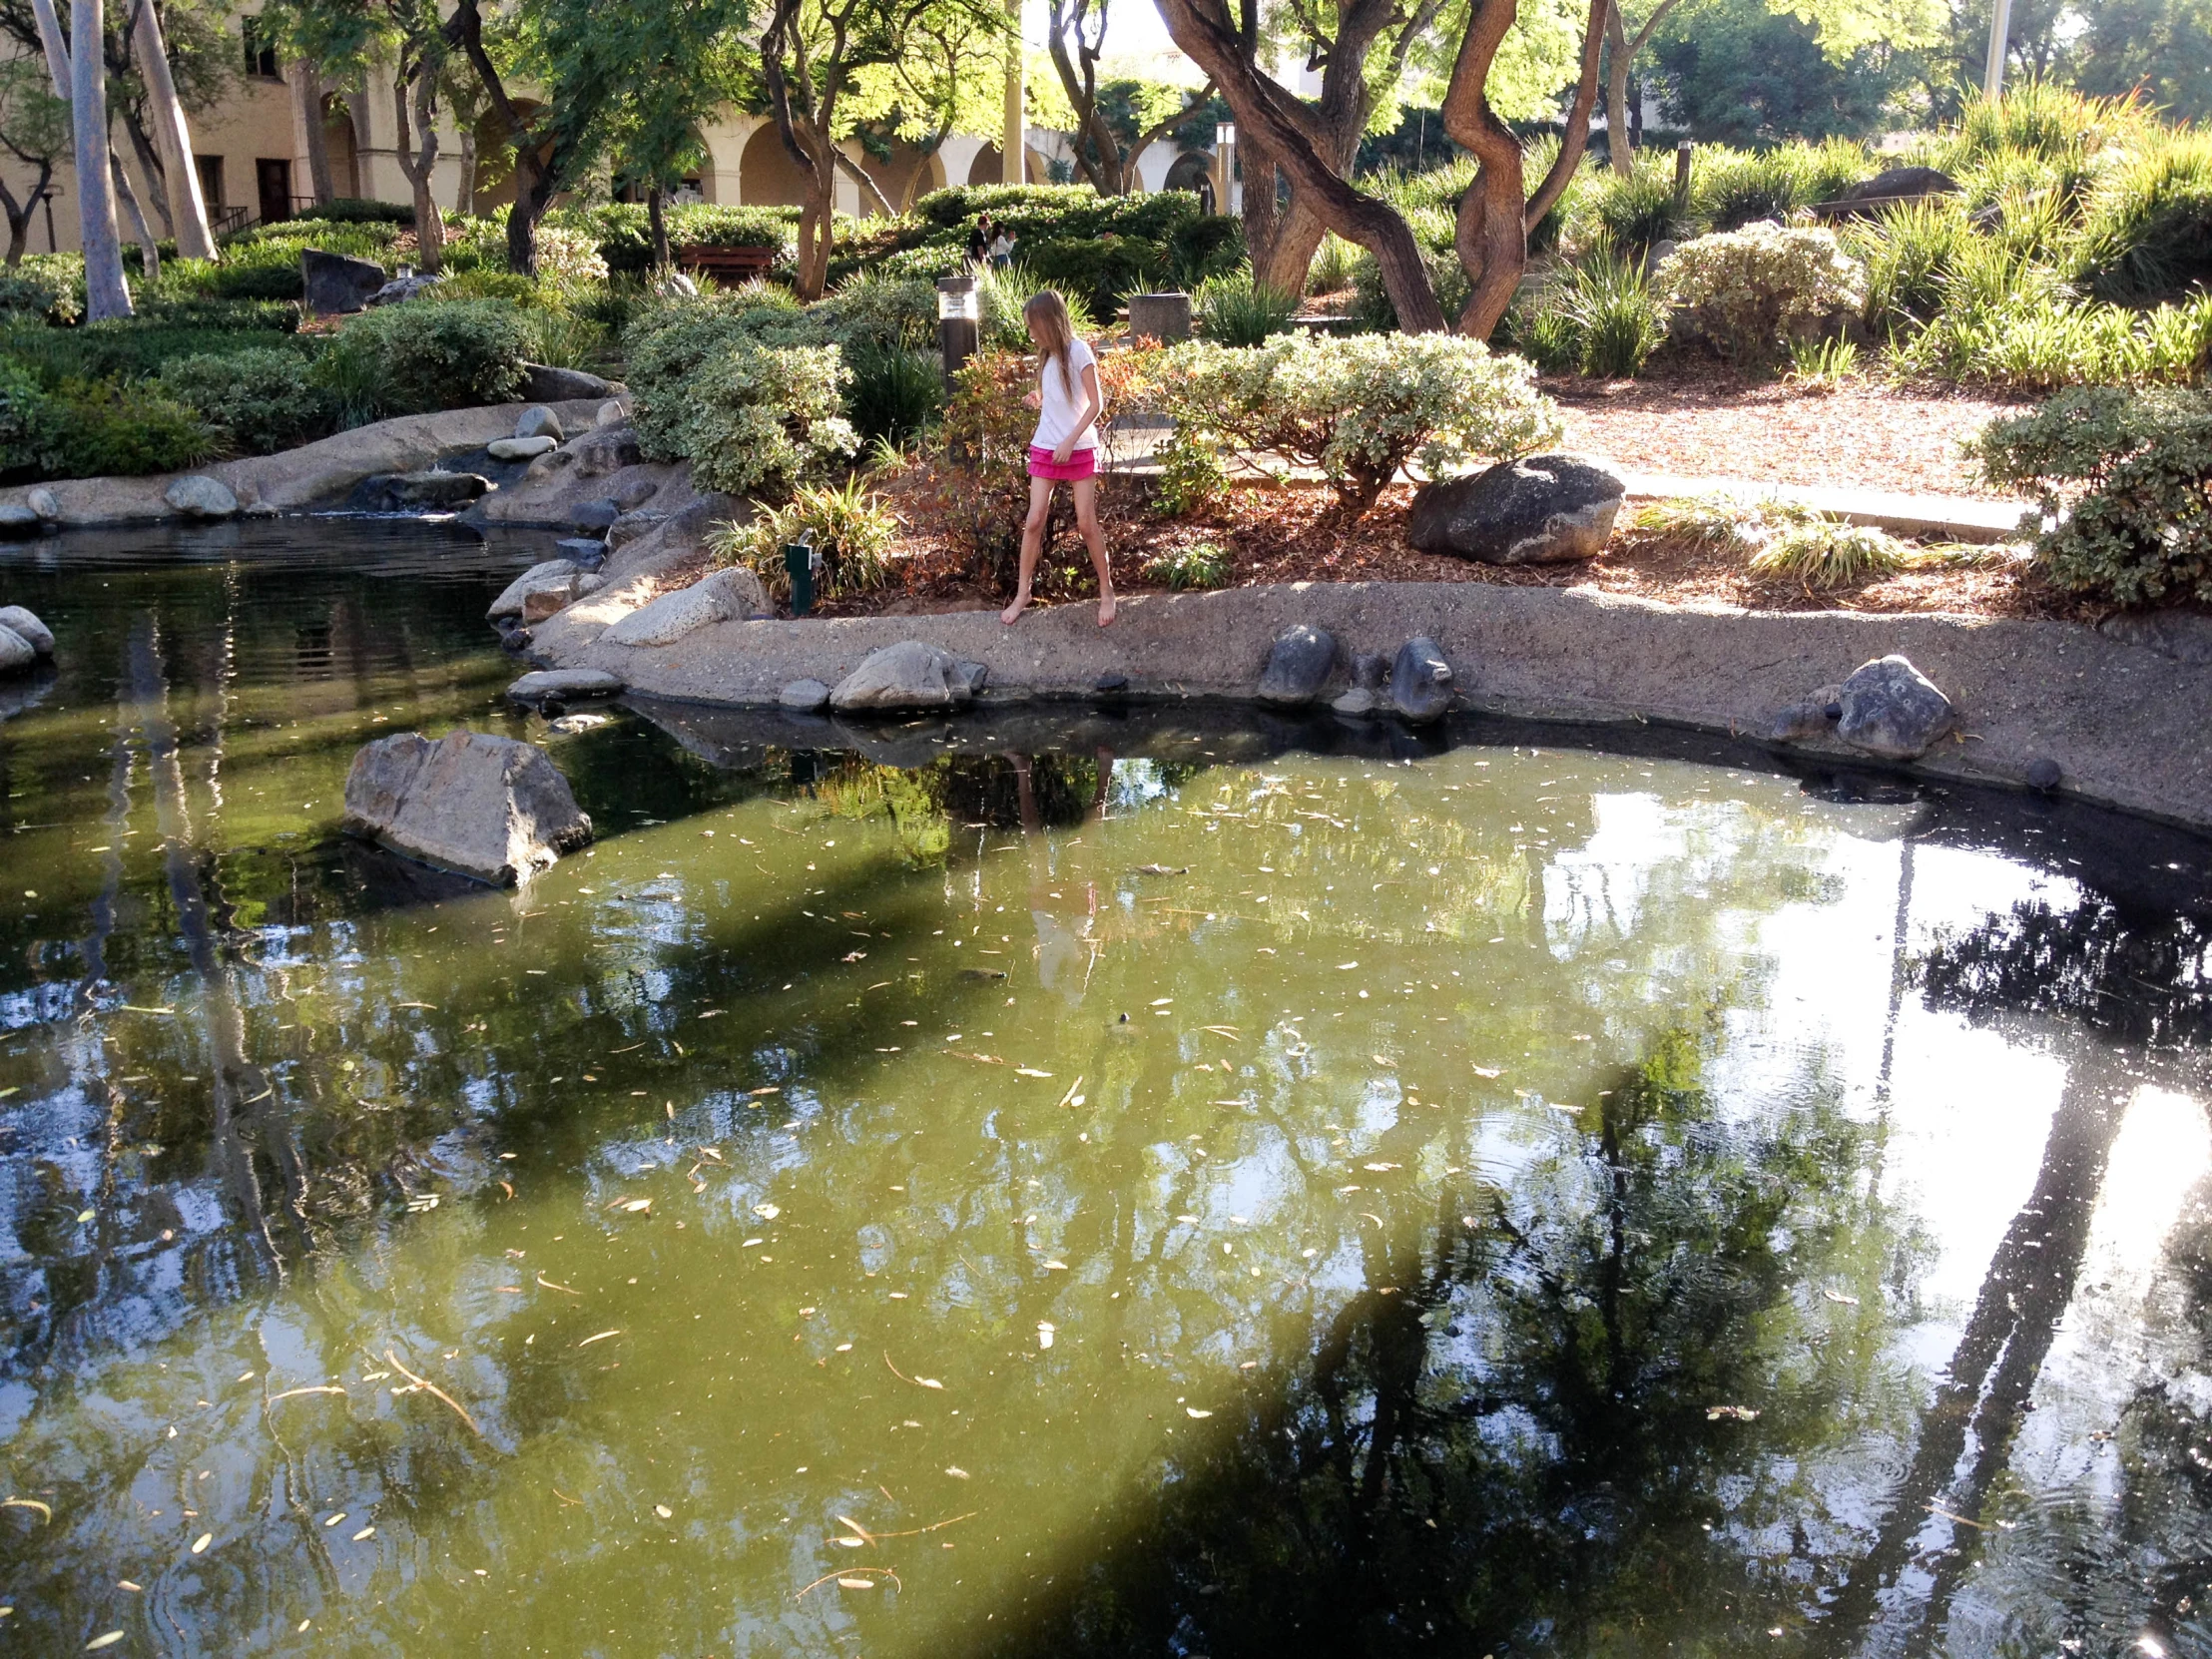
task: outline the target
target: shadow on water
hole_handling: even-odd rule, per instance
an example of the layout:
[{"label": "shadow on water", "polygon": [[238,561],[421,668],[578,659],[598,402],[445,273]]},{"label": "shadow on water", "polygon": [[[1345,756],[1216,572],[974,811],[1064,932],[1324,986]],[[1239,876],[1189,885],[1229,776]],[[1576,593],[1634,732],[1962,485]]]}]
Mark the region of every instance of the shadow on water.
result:
[{"label": "shadow on water", "polygon": [[[873,1080],[919,1020],[967,1032],[998,1016],[1005,970],[972,962],[905,990],[900,954],[995,857],[1026,867],[1041,973],[1075,973],[1092,915],[1046,916],[1055,846],[1091,833],[1129,762],[1163,795],[1214,773],[1318,755],[1385,767],[1468,747],[1695,763],[1854,807],[1853,836],[1896,844],[1901,862],[1887,1040],[1873,1109],[1807,1054],[1747,1094],[1731,1014],[1751,993],[1716,968],[1665,982],[1660,1024],[1497,1149],[1480,1113],[1422,1115],[1405,1089],[1364,1153],[1372,1170],[1446,1169],[1418,1185],[1362,1175],[1326,1208],[1330,1155],[1289,1114],[1305,1037],[1272,1032],[1248,1099],[1177,1095],[1190,1054],[1121,1048],[1087,1087],[1142,1135],[1095,1149],[1055,1248],[1186,1316],[1244,1294],[1254,1371],[1189,1413],[1111,1490],[1085,1444],[1055,1442],[1030,1491],[1096,1491],[1091,1521],[1038,1532],[1036,1557],[992,1565],[917,1651],[1115,1654],[2116,1651],[2146,1634],[2178,1654],[2212,1647],[2212,1402],[2183,1384],[2142,1386],[2101,1430],[2120,1502],[2037,1503],[2019,1471],[2131,1100],[2151,1088],[2206,1098],[2212,871],[2202,839],[2061,804],[1809,769],[1697,734],[1472,721],[1432,735],[1212,708],[1036,711],[868,728],[655,705],[549,746],[606,837],[586,875],[617,920],[587,920],[562,897],[470,890],[329,833],[335,784],[382,711],[546,736],[497,700],[507,671],[474,619],[514,561],[394,542],[420,588],[378,597],[307,570],[288,586],[215,541],[221,581],[165,585],[118,548],[105,599],[56,584],[74,664],[45,694],[36,745],[0,726],[10,844],[43,844],[36,895],[0,918],[5,1084],[41,1099],[41,1120],[9,1122],[0,1389],[13,1481],[65,1517],[52,1531],[11,1510],[0,1552],[27,1637],[76,1651],[133,1534],[90,1518],[177,1500],[145,1479],[167,1421],[271,1364],[271,1338],[227,1317],[292,1287],[281,1340],[297,1377],[358,1372],[362,1331],[417,1368],[455,1357],[481,1423],[362,1414],[321,1447],[261,1411],[198,1457],[244,1489],[241,1547],[212,1555],[168,1651],[282,1651],[297,1611],[363,1600],[320,1516],[333,1465],[383,1500],[384,1531],[501,1541],[501,1501],[563,1447],[598,1466],[594,1532],[563,1559],[619,1569],[701,1649],[829,1650],[868,1630],[773,1597],[716,1601],[728,1550],[759,1518],[674,1535],[642,1566],[599,1516],[649,1514],[658,1487],[613,1457],[624,1405],[674,1464],[704,1467],[729,1425],[684,1426],[553,1345],[487,1281],[402,1297],[381,1275],[433,1201],[487,1261],[530,1196],[572,1181],[597,1217],[710,1142],[798,1216],[934,1171],[947,1187],[900,1246],[977,1308],[997,1353],[1064,1314],[1027,1231],[1076,1120],[997,1103],[982,1143],[930,1166]],[[1886,1357],[1902,1330],[1925,1327],[1929,1237],[1877,1178],[1891,1139],[1891,1043],[1915,1009],[2050,1054],[2064,1073],[2038,1165],[1929,1385]],[[1204,1150],[1162,1168],[1157,1148],[1223,1136],[1224,1107],[1279,1149],[1322,1261],[1246,1293],[1206,1280],[1155,1216],[1203,1208]],[[1547,934],[1544,876],[1598,833],[1581,799],[1543,850],[1498,836],[1487,880],[1522,879],[1515,974],[1530,1049],[1646,992],[1608,939]],[[1709,915],[1817,894],[1822,875],[1788,827],[1768,826],[1712,882],[1664,894],[1638,921],[1699,955]],[[1908,950],[1916,859],[1992,850],[2047,879],[2008,907]],[[2212,1226],[2201,1204],[2171,1240],[2170,1380],[2212,1368]],[[1203,1370],[1136,1319],[1102,1311],[1090,1340],[1197,1392]],[[619,863],[631,829],[716,836],[682,889]],[[109,1386],[125,1401],[52,1466],[36,1426]],[[428,1560],[401,1560],[379,1592],[454,1595]],[[844,1406],[806,1406],[797,1443],[837,1444]],[[861,826],[888,827],[880,852],[839,864],[827,849]],[[682,1315],[635,1307],[636,1355]],[[1343,834],[1346,858],[1391,852],[1381,829]],[[735,809],[807,806],[805,850],[796,828]],[[431,1639],[428,1611],[378,1626],[388,1638]],[[124,1384],[159,1353],[192,1375]],[[498,1645],[454,1626],[452,1651]]]}]

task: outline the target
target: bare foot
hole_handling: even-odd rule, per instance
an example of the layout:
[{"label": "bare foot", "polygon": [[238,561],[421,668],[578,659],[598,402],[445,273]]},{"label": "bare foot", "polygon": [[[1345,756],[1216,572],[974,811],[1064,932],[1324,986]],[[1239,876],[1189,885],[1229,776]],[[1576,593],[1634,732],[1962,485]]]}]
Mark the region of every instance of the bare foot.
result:
[{"label": "bare foot", "polygon": [[1004,626],[1012,626],[1031,603],[1031,596],[1026,592],[1019,592],[1011,604],[1002,611],[1000,620]]},{"label": "bare foot", "polygon": [[1114,595],[1110,593],[1101,597],[1099,604],[1098,625],[1103,628],[1112,624],[1116,618],[1117,603]]}]

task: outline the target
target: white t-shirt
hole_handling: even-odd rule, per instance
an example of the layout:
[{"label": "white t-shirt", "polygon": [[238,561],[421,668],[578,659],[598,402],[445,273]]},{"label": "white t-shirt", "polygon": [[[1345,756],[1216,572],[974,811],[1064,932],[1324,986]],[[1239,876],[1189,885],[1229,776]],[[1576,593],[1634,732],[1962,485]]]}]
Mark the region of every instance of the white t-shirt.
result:
[{"label": "white t-shirt", "polygon": [[[1041,367],[1039,419],[1031,445],[1054,451],[1075,427],[1088,403],[1083,377],[1085,369],[1095,366],[1096,357],[1082,339],[1071,339],[1065,358],[1066,375],[1063,379],[1062,364],[1056,361]],[[1096,421],[1073,443],[1074,450],[1097,448]]]}]

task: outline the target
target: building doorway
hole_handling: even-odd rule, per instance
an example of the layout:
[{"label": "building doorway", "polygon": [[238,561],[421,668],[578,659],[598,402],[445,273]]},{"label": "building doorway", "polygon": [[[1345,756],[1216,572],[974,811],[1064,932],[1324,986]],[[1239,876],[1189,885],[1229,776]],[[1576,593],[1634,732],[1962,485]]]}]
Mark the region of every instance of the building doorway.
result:
[{"label": "building doorway", "polygon": [[287,159],[259,158],[256,162],[259,216],[262,223],[278,223],[289,219],[292,215],[291,162]]}]

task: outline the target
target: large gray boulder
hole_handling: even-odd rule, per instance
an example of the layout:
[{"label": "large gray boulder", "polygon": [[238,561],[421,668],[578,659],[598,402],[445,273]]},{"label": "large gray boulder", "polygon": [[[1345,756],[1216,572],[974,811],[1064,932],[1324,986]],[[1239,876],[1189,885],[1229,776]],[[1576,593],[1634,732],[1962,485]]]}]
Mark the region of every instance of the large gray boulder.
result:
[{"label": "large gray boulder", "polygon": [[602,670],[580,668],[533,671],[524,675],[510,685],[506,694],[510,701],[522,706],[556,710],[571,702],[592,698],[614,696],[624,690],[624,683],[618,676]]},{"label": "large gray boulder", "polygon": [[1306,707],[1318,701],[1335,668],[1338,644],[1329,632],[1308,624],[1297,624],[1283,631],[1274,642],[1255,693],[1260,701],[1280,707]]},{"label": "large gray boulder", "polygon": [[0,625],[0,674],[12,674],[26,671],[35,666],[38,654],[29,641],[10,628]]},{"label": "large gray boulder", "polygon": [[1402,719],[1413,724],[1426,724],[1442,718],[1452,702],[1452,672],[1435,641],[1419,636],[1402,645],[1393,662],[1388,687],[1389,706]]},{"label": "large gray boulder", "polygon": [[566,444],[560,452],[569,456],[579,476],[588,477],[605,475],[639,463],[644,457],[634,428],[625,424],[608,427],[596,427]]},{"label": "large gray boulder", "polygon": [[542,562],[531,567],[513,580],[492,603],[487,612],[487,619],[495,622],[502,618],[521,616],[528,595],[541,590],[559,592],[564,606],[576,596],[576,583],[585,573],[572,561],[562,559]]},{"label": "large gray boulder", "polygon": [[59,498],[51,488],[42,485],[31,488],[26,494],[25,503],[41,520],[49,523],[58,522],[63,514]]},{"label": "large gray boulder", "polygon": [[371,307],[400,303],[415,299],[444,279],[440,274],[420,273],[413,276],[394,278],[385,282],[365,298],[364,305]]},{"label": "large gray boulder", "polygon": [[542,621],[566,609],[568,605],[597,591],[605,585],[605,578],[593,572],[580,572],[565,595],[553,586],[542,587],[524,596],[520,614],[521,623],[529,625]]},{"label": "large gray boulder", "polygon": [[1505,565],[1575,561],[1594,557],[1603,548],[1627,490],[1622,475],[1602,459],[1568,454],[1545,454],[1499,464],[1479,473],[1427,485],[1416,492],[1408,521],[1408,543],[1417,550]]},{"label": "large gray boulder", "polygon": [[11,503],[0,503],[0,536],[19,538],[35,535],[44,528],[44,522],[36,511],[27,504]]},{"label": "large gray boulder", "polygon": [[1887,759],[1915,759],[1954,728],[1956,713],[1949,699],[1901,655],[1892,655],[1864,664],[1844,682],[1838,700],[1841,710],[1835,733],[1843,741],[1867,753]]},{"label": "large gray boulder", "polygon": [[966,707],[981,688],[986,672],[982,665],[960,660],[935,645],[909,639],[873,652],[834,688],[830,705],[838,713],[880,713],[953,710]]},{"label": "large gray boulder", "polygon": [[758,577],[751,570],[735,567],[712,573],[688,587],[662,595],[616,622],[602,637],[602,642],[642,648],[669,645],[701,627],[722,621],[745,620],[770,614],[769,602]]},{"label": "large gray boulder", "polygon": [[54,655],[56,642],[53,634],[35,614],[23,606],[0,606],[0,627],[5,627],[26,641],[38,656],[49,658]]},{"label": "large gray boulder", "polygon": [[557,443],[565,439],[566,435],[559,417],[555,410],[541,403],[526,408],[518,418],[513,435],[521,439],[549,437]]},{"label": "large gray boulder", "polygon": [[412,732],[367,743],[356,753],[345,786],[343,830],[422,861],[500,885],[523,881],[592,839],[592,822],[578,807],[569,785],[540,750],[518,741],[462,730],[433,741]]},{"label": "large gray boulder", "polygon": [[486,445],[486,451],[492,459],[505,461],[523,461],[532,460],[557,448],[559,439],[551,435],[537,435],[526,437],[508,437],[495,439]]},{"label": "large gray boulder", "polygon": [[606,398],[616,387],[602,377],[585,371],[533,363],[525,365],[526,376],[523,388],[523,398],[534,403],[548,403],[589,398]]},{"label": "large gray boulder", "polygon": [[300,253],[304,302],[311,314],[324,315],[362,311],[370,297],[383,288],[387,280],[385,271],[375,263],[309,248]]},{"label": "large gray boulder", "polygon": [[605,544],[609,550],[617,549],[648,534],[672,516],[664,511],[640,508],[623,513],[606,528]]},{"label": "large gray boulder", "polygon": [[175,480],[164,490],[164,500],[173,509],[191,518],[214,520],[231,518],[239,512],[240,504],[234,492],[219,480],[206,475],[189,475]]}]

